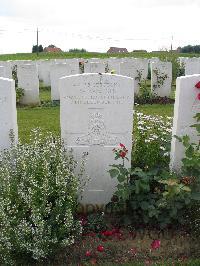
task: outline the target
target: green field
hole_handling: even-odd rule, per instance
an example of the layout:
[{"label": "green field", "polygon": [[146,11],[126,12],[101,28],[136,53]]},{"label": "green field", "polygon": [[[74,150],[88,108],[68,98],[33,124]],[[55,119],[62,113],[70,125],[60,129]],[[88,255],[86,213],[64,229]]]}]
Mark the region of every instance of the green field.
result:
[{"label": "green field", "polygon": [[43,52],[38,55],[35,53],[26,53],[8,54],[4,54],[0,55],[0,60],[33,60],[42,59],[46,59],[73,58],[98,58],[119,57],[143,57],[145,58],[158,57],[162,59],[167,57],[170,61],[170,58],[175,57],[175,58],[180,57],[199,57],[200,55],[198,54],[175,53],[167,52],[160,52],[154,53],[150,52],[150,53],[139,52],[135,52],[124,54],[115,54],[99,53],[95,52],[77,53],[64,52],[56,53],[45,53]]}]

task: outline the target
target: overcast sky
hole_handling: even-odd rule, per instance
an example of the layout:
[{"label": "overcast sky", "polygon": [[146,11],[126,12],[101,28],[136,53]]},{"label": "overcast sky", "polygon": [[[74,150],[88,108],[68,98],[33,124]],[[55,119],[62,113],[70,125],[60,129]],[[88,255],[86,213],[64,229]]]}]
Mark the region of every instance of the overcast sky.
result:
[{"label": "overcast sky", "polygon": [[39,42],[44,47],[53,44],[65,51],[71,48],[84,48],[89,51],[93,51],[106,52],[110,46],[125,47],[130,51],[137,49],[145,49],[149,51],[161,49],[169,49],[173,38],[173,47],[175,48],[189,44],[200,44],[199,36],[200,16],[200,0],[98,0],[0,0],[0,53],[31,52],[32,45],[36,43],[36,29],[39,28]]}]

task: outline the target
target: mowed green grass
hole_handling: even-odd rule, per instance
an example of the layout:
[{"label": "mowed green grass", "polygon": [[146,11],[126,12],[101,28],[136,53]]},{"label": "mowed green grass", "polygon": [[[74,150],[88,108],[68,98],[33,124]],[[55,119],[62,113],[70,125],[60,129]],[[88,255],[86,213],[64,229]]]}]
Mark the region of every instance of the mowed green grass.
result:
[{"label": "mowed green grass", "polygon": [[184,56],[187,57],[199,57],[200,55],[200,54],[190,53],[174,53],[163,51],[161,52],[132,52],[119,54],[119,53],[115,54],[111,54],[94,52],[89,52],[77,53],[67,52],[51,53],[47,53],[43,52],[38,54],[38,57],[36,53],[27,53],[7,54],[1,54],[0,56],[0,60],[32,60],[43,59],[68,58],[98,58],[119,57],[140,57],[149,58],[153,57],[166,58],[170,59],[171,57],[175,57],[175,58]]}]

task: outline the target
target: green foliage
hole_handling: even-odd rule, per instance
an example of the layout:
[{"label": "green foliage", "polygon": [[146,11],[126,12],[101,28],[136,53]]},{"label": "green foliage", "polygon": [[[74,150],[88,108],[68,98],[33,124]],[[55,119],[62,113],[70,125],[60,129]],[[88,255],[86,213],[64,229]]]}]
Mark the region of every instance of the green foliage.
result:
[{"label": "green foliage", "polygon": [[[175,224],[188,224],[187,219],[188,213],[187,209],[191,210],[196,205],[195,212],[190,218],[193,217],[193,227],[197,228],[200,224],[200,206],[199,208],[200,195],[199,191],[200,185],[200,160],[199,144],[190,143],[188,135],[178,139],[182,142],[185,147],[185,157],[183,160],[182,172],[180,176],[175,173],[170,173],[169,170],[162,170],[168,166],[169,161],[163,159],[171,138],[170,134],[171,130],[166,127],[166,120],[163,124],[156,116],[151,122],[151,117],[136,113],[135,120],[137,124],[135,131],[135,136],[132,163],[133,167],[129,169],[125,168],[124,160],[127,159],[120,156],[116,156],[116,148],[114,151],[116,160],[122,158],[122,163],[112,165],[109,171],[111,178],[116,178],[118,182],[117,189],[114,195],[115,200],[112,203],[114,210],[122,210],[126,209],[126,213],[131,219],[128,220],[133,224],[142,223],[155,226],[164,227]],[[197,130],[199,136],[200,130],[199,123],[200,119],[200,115],[196,114],[197,124],[193,125]],[[171,120],[168,125],[171,129]],[[141,166],[143,169],[136,167]]]},{"label": "green foliage", "polygon": [[192,46],[193,45],[188,45],[181,48],[181,50],[182,53],[200,53],[200,45],[196,45]]},{"label": "green foliage", "polygon": [[76,48],[72,48],[74,49],[69,49],[69,52],[72,53],[86,53],[87,52],[86,49],[82,48],[83,49]]},{"label": "green foliage", "polygon": [[33,45],[32,49],[32,53],[43,52],[43,46],[42,45],[36,46],[38,45]]},{"label": "green foliage", "polygon": [[88,214],[87,218],[87,222],[85,226],[84,227],[84,233],[90,232],[94,232],[98,233],[106,229],[107,227],[105,220],[104,213],[100,212],[98,213],[94,213]]},{"label": "green foliage", "polygon": [[185,213],[185,209],[191,202],[191,191],[189,187],[181,183],[181,181],[176,177],[167,172],[160,171],[157,169],[149,171],[144,171],[139,168],[131,169],[127,169],[121,164],[114,164],[109,171],[112,178],[116,178],[118,181],[117,189],[114,195],[119,199],[112,202],[114,211],[118,211],[126,209],[126,217],[129,217],[130,224],[137,226],[142,224],[154,226],[161,228],[179,223],[183,224],[185,221],[184,217]]},{"label": "green foliage", "polygon": [[15,88],[19,87],[18,86],[18,82],[17,73],[17,65],[14,65],[12,71],[12,77],[15,82]]},{"label": "green foliage", "polygon": [[15,82],[16,98],[16,102],[18,105],[22,96],[23,98],[24,94],[24,90],[22,88],[18,88],[18,84],[17,71],[17,65],[14,65],[12,72],[12,77]]},{"label": "green foliage", "polygon": [[[182,172],[184,177],[184,181],[185,179],[187,183],[189,183],[192,190],[192,192],[191,196],[194,201],[193,205],[188,210],[187,214],[188,224],[190,227],[192,232],[197,236],[199,236],[200,230],[200,202],[199,204],[200,198],[200,141],[196,143],[191,143],[190,138],[187,136],[179,137],[175,137],[184,145],[185,151],[185,156],[182,160]],[[197,120],[196,124],[192,125],[191,127],[195,128],[197,132],[197,136],[200,137],[200,112],[195,115],[196,122]]]},{"label": "green foliage", "polygon": [[1,226],[0,235],[0,260],[2,264],[9,264],[14,263],[16,258],[20,257],[38,260],[46,257],[52,254],[62,247],[73,244],[76,234],[80,233],[80,224],[74,220],[73,215],[76,205],[77,192],[79,184],[77,176],[74,175],[76,164],[70,152],[66,151],[61,140],[48,135],[45,139],[38,130],[33,133],[31,144],[19,144],[16,146],[12,146],[11,150],[3,152],[0,157],[0,181],[1,185],[0,194],[0,222]]},{"label": "green foliage", "polygon": [[165,81],[168,77],[168,75],[159,71],[158,69],[154,69],[153,71],[156,77],[156,82],[153,86],[153,90],[157,89],[155,88],[160,88],[162,85],[163,87],[163,85]]},{"label": "green foliage", "polygon": [[20,100],[24,95],[24,89],[20,88],[16,88],[16,101],[18,105],[20,101]]}]

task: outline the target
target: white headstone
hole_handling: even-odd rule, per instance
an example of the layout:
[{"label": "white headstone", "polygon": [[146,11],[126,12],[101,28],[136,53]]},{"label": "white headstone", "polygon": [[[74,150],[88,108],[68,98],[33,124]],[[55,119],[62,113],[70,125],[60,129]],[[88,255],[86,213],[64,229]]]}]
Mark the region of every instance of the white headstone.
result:
[{"label": "white headstone", "polygon": [[89,63],[85,63],[84,66],[84,72],[87,73],[105,73],[105,65],[104,63],[96,62],[87,62]]},{"label": "white headstone", "polygon": [[0,77],[2,77],[6,78],[6,77],[5,74],[6,76],[6,71],[5,67],[0,65]]},{"label": "white headstone", "polygon": [[38,73],[36,65],[30,64],[25,64],[27,65],[22,65],[18,66],[17,70],[18,84],[18,88],[22,88],[24,91],[24,96],[20,99],[20,103],[24,105],[36,105],[40,103],[39,94],[39,84]]},{"label": "white headstone", "polygon": [[111,179],[107,171],[110,169],[110,165],[116,163],[114,159],[113,149],[121,143],[125,144],[129,151],[128,156],[130,160],[126,162],[126,166],[130,168],[132,143],[133,109],[133,81],[131,78],[109,74],[84,74],[61,78],[60,82],[61,122],[61,135],[67,148],[72,148],[76,159],[79,161],[83,153],[88,153],[86,172],[90,178],[89,182],[85,188],[81,202],[83,204],[103,205],[109,202],[115,190],[116,180]]},{"label": "white headstone", "polygon": [[73,75],[78,73],[79,70],[74,68],[74,63],[73,65],[64,63],[66,64],[55,64],[51,66],[50,71],[51,89],[51,100],[60,100],[59,87],[59,80],[61,77]]},{"label": "white headstone", "polygon": [[[200,81],[200,75],[192,75],[190,76],[181,77],[177,78],[176,87],[176,94],[174,110],[173,128],[172,132],[172,136],[177,135],[175,136],[181,137],[185,135],[188,135],[193,143],[199,143],[199,137],[197,136],[197,132],[191,125],[198,123],[193,117],[198,113],[200,113],[200,100],[197,98],[200,93],[200,89],[198,89],[194,86]],[[177,139],[173,137],[171,145],[171,159],[170,166],[172,170],[176,171],[180,171],[182,163],[181,161],[184,156],[184,146]]]},{"label": "white headstone", "polygon": [[171,92],[172,80],[172,63],[170,62],[163,62],[159,61],[161,62],[153,62],[151,65],[151,90],[154,95],[162,97],[169,97]]},{"label": "white headstone", "polygon": [[185,75],[187,75],[200,74],[200,58],[187,58],[187,60],[185,60]]},{"label": "white headstone", "polygon": [[42,61],[41,61],[38,67],[39,67],[39,79],[43,82],[45,86],[50,86],[51,82],[50,81],[50,68],[52,64],[55,64],[55,61],[51,60],[44,60]]},{"label": "white headstone", "polygon": [[0,78],[0,150],[7,149],[9,148],[11,144],[10,133],[12,132],[14,139],[13,138],[14,143],[16,143],[18,138],[17,115],[16,106],[16,101],[15,84],[14,80],[4,78]]},{"label": "white headstone", "polygon": [[147,79],[148,71],[148,60],[144,59],[132,59],[128,62],[124,62],[120,64],[120,75],[121,75],[133,78],[134,80],[134,93],[137,94],[139,93],[140,86],[140,82]]},{"label": "white headstone", "polygon": [[120,72],[120,63],[118,59],[116,58],[117,59],[113,58],[114,59],[109,58],[107,62],[108,70],[109,73],[114,72],[114,74],[118,74],[119,76]]},{"label": "white headstone", "polygon": [[2,65],[5,69],[4,72],[4,76],[3,77],[10,79],[12,79],[12,66],[11,61],[1,61],[0,64],[1,67]]}]

